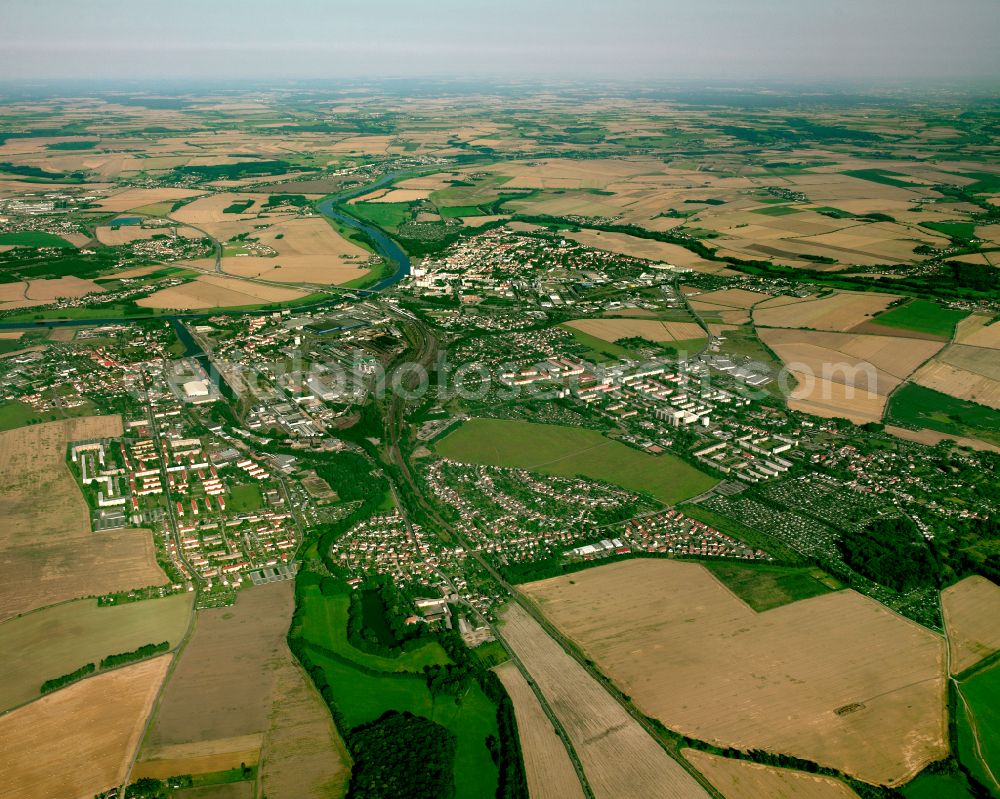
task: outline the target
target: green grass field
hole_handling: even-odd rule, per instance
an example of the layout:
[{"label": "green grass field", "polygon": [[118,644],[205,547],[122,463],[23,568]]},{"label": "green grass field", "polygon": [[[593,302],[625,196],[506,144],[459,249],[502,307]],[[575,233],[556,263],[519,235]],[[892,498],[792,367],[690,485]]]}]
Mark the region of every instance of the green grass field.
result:
[{"label": "green grass field", "polygon": [[587,348],[585,352],[581,353],[581,357],[596,363],[601,363],[618,360],[624,358],[635,357],[631,351],[619,345],[604,340],[569,326],[564,326],[565,330],[571,334],[576,342],[582,346]]},{"label": "green grass field", "polygon": [[455,218],[471,216],[478,216],[484,213],[478,206],[472,206],[465,205],[459,206],[442,207],[438,209],[441,216],[448,218]]},{"label": "green grass field", "polygon": [[939,336],[946,339],[951,338],[957,323],[968,315],[967,312],[948,309],[927,300],[911,300],[905,304],[889,310],[879,315],[872,320],[874,324],[901,330],[905,330]]},{"label": "green grass field", "polygon": [[455,782],[459,799],[477,799],[495,795],[498,773],[485,744],[486,736],[498,734],[494,706],[475,683],[458,702],[450,696],[432,697],[422,675],[371,675],[352,668],[343,662],[314,651],[310,656],[324,671],[335,693],[335,701],[349,728],[372,721],[389,710],[406,711],[429,718],[444,726],[456,735],[458,745],[455,760]]},{"label": "green grass field", "polygon": [[972,795],[968,790],[966,781],[962,775],[940,774],[922,774],[901,789],[905,799],[971,799]]},{"label": "green grass field", "polygon": [[820,595],[835,590],[840,585],[833,578],[816,568],[779,567],[766,565],[730,563],[720,561],[705,563],[708,569],[732,591],[756,611],[761,612],[800,600]]},{"label": "green grass field", "polygon": [[845,170],[842,174],[876,183],[898,187],[910,187],[918,185],[909,180],[907,175],[893,171],[873,168],[874,169]]},{"label": "green grass field", "polygon": [[950,222],[927,222],[921,223],[922,227],[944,234],[950,238],[962,240],[974,238],[976,226],[974,222],[952,221]]},{"label": "green grass field", "polygon": [[960,699],[956,720],[958,727],[960,758],[983,783],[997,787],[987,773],[976,751],[974,739],[978,739],[983,758],[990,766],[994,774],[1000,771],[1000,664],[996,664],[960,683],[959,690],[971,708],[971,719]]},{"label": "green grass field", "polygon": [[595,430],[508,420],[474,419],[464,423],[435,445],[441,455],[459,461],[522,468],[554,475],[573,477],[578,475],[615,484],[632,491],[643,492],[666,504],[673,504],[709,490],[717,481],[671,454],[653,456],[607,438]]},{"label": "green grass field", "polygon": [[234,512],[245,512],[257,510],[263,507],[263,498],[260,490],[258,486],[254,484],[243,484],[230,487],[229,496],[227,502],[227,508]]},{"label": "green grass field", "polygon": [[348,213],[386,230],[395,231],[398,226],[408,221],[411,217],[411,207],[409,203],[389,203],[359,202],[352,205],[347,206]]},{"label": "green grass field", "polygon": [[755,213],[771,216],[781,216],[790,214],[799,213],[802,209],[797,208],[787,205],[771,205],[771,206],[755,209],[752,211]]},{"label": "green grass field", "polygon": [[24,231],[0,234],[0,245],[11,245],[31,247],[54,247],[75,249],[75,245],[56,235],[38,231]]},{"label": "green grass field", "polygon": [[436,698],[431,695],[422,672],[423,666],[450,663],[442,647],[435,641],[418,642],[396,658],[371,655],[356,648],[347,640],[347,622],[350,597],[348,593],[325,597],[316,585],[304,587],[300,599],[302,603],[302,632],[306,641],[336,653],[333,658],[312,647],[308,656],[323,670],[334,693],[334,701],[349,729],[376,719],[388,710],[409,711],[440,723],[456,735],[458,742],[455,764],[455,778],[458,798],[469,799],[494,795],[499,774],[485,743],[487,736],[498,735],[495,707],[475,683],[459,700],[445,695]]},{"label": "green grass field", "polygon": [[334,596],[323,596],[316,586],[305,588],[302,599],[304,611],[303,635],[307,641],[336,652],[362,666],[386,672],[420,672],[426,665],[443,665],[450,662],[442,647],[434,641],[425,641],[409,644],[398,657],[386,657],[368,653],[354,647],[347,639],[347,625],[350,596],[346,594]]},{"label": "green grass field", "polygon": [[89,662],[97,662],[106,655],[133,650],[145,644],[168,640],[172,646],[178,643],[186,630],[192,607],[193,595],[182,592],[165,598],[99,608],[95,599],[82,599],[33,612],[0,624],[0,651],[4,652],[3,678],[0,682],[0,711],[37,698],[42,681],[69,673]]},{"label": "green grass field", "polygon": [[977,438],[1000,445],[1000,411],[995,409],[950,396],[909,382],[891,395],[886,415],[887,421],[905,426],[930,429],[950,435]]},{"label": "green grass field", "polygon": [[93,404],[89,401],[79,406],[53,411],[40,412],[35,410],[30,406],[19,401],[0,402],[0,431],[21,427],[33,422],[44,422],[93,414],[95,409]]}]

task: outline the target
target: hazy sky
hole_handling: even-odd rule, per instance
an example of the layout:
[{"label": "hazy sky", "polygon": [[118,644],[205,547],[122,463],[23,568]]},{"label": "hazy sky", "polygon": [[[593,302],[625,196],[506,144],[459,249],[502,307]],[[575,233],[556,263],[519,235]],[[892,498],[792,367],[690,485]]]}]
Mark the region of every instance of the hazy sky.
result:
[{"label": "hazy sky", "polygon": [[360,76],[593,77],[656,79],[827,79],[1000,77],[1000,0],[600,0],[173,0],[0,0],[0,78],[352,78]]}]

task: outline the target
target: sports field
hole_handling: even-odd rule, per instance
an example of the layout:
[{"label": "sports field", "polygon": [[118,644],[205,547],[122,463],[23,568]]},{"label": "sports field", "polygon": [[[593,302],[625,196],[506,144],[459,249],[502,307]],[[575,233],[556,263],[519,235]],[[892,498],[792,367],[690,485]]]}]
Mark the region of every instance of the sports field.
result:
[{"label": "sports field", "polygon": [[467,421],[435,445],[442,456],[458,461],[520,468],[561,476],[578,476],[613,483],[626,489],[645,493],[666,504],[673,504],[709,490],[715,483],[714,479],[672,455],[653,456],[607,438],[595,430],[517,421],[479,418]]}]

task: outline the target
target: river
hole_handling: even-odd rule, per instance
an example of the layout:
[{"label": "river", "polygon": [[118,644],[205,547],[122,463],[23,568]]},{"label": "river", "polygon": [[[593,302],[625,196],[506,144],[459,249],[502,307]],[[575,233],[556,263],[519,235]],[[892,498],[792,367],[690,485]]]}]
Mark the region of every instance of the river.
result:
[{"label": "river", "polygon": [[[394,181],[401,175],[408,174],[414,170],[401,170],[384,175],[374,182],[322,200],[316,207],[319,212],[339,223],[362,232],[370,239],[377,253],[384,259],[395,266],[394,272],[368,288],[348,290],[360,296],[370,296],[383,291],[399,282],[411,272],[411,263],[409,257],[401,247],[380,229],[341,211],[338,207],[350,199],[373,191]],[[196,320],[227,313],[225,309],[214,309],[210,312],[190,313],[178,313],[153,317],[124,316],[109,318],[55,319],[34,320],[29,322],[0,322],[0,329],[21,329],[31,327],[98,326],[153,319],[161,319],[171,322],[177,328],[179,320]],[[307,311],[319,309],[329,304],[341,302],[342,298],[334,296],[311,304],[295,306],[294,311]],[[257,315],[274,313],[271,309],[233,312],[228,313],[239,315]]]}]

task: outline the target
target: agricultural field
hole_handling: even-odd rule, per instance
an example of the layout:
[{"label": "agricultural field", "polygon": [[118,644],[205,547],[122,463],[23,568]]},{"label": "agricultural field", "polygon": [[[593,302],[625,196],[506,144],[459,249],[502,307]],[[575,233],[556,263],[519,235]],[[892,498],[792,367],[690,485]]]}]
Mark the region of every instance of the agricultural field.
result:
[{"label": "agricultural field", "polygon": [[[947,751],[945,727],[944,644],[938,636],[852,591],[829,593],[757,613],[733,595],[701,565],[677,561],[631,560],[520,586],[548,618],[586,653],[644,713],[656,718],[672,729],[719,745],[747,749],[760,748],[811,760],[876,784],[901,784]],[[775,652],[783,653],[779,664],[772,659]]]},{"label": "agricultural field", "polygon": [[626,796],[636,799],[692,799],[708,796],[705,790],[676,762],[649,735],[585,669],[564,651],[526,611],[512,603],[502,614],[501,634],[524,665],[531,678],[555,712],[582,764],[585,775],[596,799],[615,799]]},{"label": "agricultural field", "polygon": [[[450,662],[439,644],[428,642],[405,651],[396,658],[372,655],[356,648],[347,641],[346,593],[323,597],[316,586],[305,588],[301,630],[310,661],[323,672],[333,692],[333,701],[347,729],[376,720],[389,710],[406,711],[431,719],[454,733],[458,741],[454,766],[458,799],[491,795],[495,790],[498,772],[485,745],[486,736],[497,734],[496,708],[477,685],[473,683],[458,703],[451,695],[432,695],[423,672],[425,666]],[[332,598],[335,608],[323,607]]]},{"label": "agricultural field", "polygon": [[957,344],[993,349],[1000,349],[1000,325],[994,316],[980,314],[972,314],[956,324],[955,340]]},{"label": "agricultural field", "polygon": [[274,799],[323,799],[343,796],[348,782],[350,758],[325,704],[308,677],[296,662],[278,668],[275,676],[274,693],[275,700],[271,709],[268,727],[264,735],[259,765],[260,781],[263,794]]},{"label": "agricultural field", "polygon": [[699,340],[704,343],[704,331],[697,323],[640,319],[601,318],[603,319],[579,319],[565,323],[569,326],[607,342],[614,342],[620,339],[637,337],[656,342],[689,342]]},{"label": "agricultural field", "polygon": [[1000,354],[993,350],[980,348],[968,348],[961,345],[954,345],[932,361],[926,364],[912,376],[912,382],[923,387],[963,400],[1000,410]]},{"label": "agricultural field", "polygon": [[191,310],[224,307],[254,306],[271,303],[283,303],[308,297],[307,292],[296,289],[279,287],[216,275],[203,275],[187,283],[162,289],[135,302],[141,307],[156,309]]},{"label": "agricultural field", "polygon": [[66,447],[70,441],[120,436],[123,430],[119,416],[89,416],[23,427],[0,433],[0,503],[4,508],[4,523],[0,529],[0,567],[6,576],[0,585],[0,620],[61,601],[166,583],[166,577],[157,564],[152,538],[149,530],[128,529],[92,534],[88,506],[66,464]]},{"label": "agricultural field", "polygon": [[980,439],[990,444],[1000,445],[1000,411],[989,407],[953,397],[925,387],[908,383],[893,393],[886,412],[886,422],[918,430],[925,428],[952,438],[961,437]]},{"label": "agricultural field", "polygon": [[958,684],[959,706],[956,716],[958,728],[959,757],[983,783],[995,790],[1000,789],[1000,776],[997,765],[1000,761],[1000,666],[994,663],[989,667],[979,671]]},{"label": "agricultural field", "polygon": [[846,332],[860,325],[870,322],[893,302],[900,298],[892,295],[843,292],[836,292],[827,296],[801,298],[777,297],[756,305],[753,310],[753,321],[759,327],[794,328],[823,331]]},{"label": "agricultural field", "polygon": [[529,795],[537,799],[582,799],[584,795],[580,782],[563,743],[528,683],[515,664],[508,661],[495,669],[514,705],[527,778]]},{"label": "agricultural field", "polygon": [[7,654],[0,668],[0,712],[39,698],[39,685],[44,681],[67,674],[89,662],[98,663],[104,656],[134,650],[146,644],[168,641],[171,647],[178,644],[186,631],[192,608],[193,595],[182,593],[159,599],[101,607],[92,599],[77,600],[38,610],[0,624],[0,648]]},{"label": "agricultural field", "polygon": [[554,475],[574,477],[578,475],[615,484],[627,489],[645,493],[666,504],[672,504],[704,492],[715,484],[713,479],[671,455],[654,456],[633,449],[605,437],[593,430],[495,419],[473,419],[466,422],[434,445],[442,456],[456,461],[522,468]]},{"label": "agricultural field", "polygon": [[789,407],[816,415],[848,418],[860,423],[881,420],[889,395],[919,367],[941,349],[943,343],[926,340],[857,334],[757,327],[757,335],[782,361],[797,383],[788,396]]},{"label": "agricultural field", "polygon": [[722,757],[694,749],[684,749],[681,754],[715,786],[726,799],[856,799],[857,795],[844,783],[836,779],[783,768],[776,768],[754,763]]},{"label": "agricultural field", "polygon": [[[281,759],[266,760],[261,766],[262,778],[286,796],[322,795],[323,786],[342,784],[346,777],[346,757],[322,704],[289,652],[284,638],[291,619],[293,585],[283,581],[241,591],[235,606],[198,611],[193,633],[167,683],[131,779],[147,776],[161,779],[174,774],[215,772],[244,764],[258,764],[262,751],[281,753]],[[330,748],[318,745],[325,741],[332,744]]]},{"label": "agricultural field", "polygon": [[941,598],[943,613],[950,649],[951,673],[958,674],[1000,649],[1000,587],[982,576],[971,576],[942,591]]},{"label": "agricultural field", "polygon": [[0,718],[0,740],[4,741],[4,778],[0,790],[2,799],[39,799],[43,797],[75,797],[86,799],[124,782],[130,760],[139,744],[145,725],[172,656],[164,656],[97,675],[55,692]]},{"label": "agricultural field", "polygon": [[951,338],[958,323],[969,314],[962,311],[952,310],[932,302],[923,300],[910,300],[910,301],[879,314],[872,322],[876,325],[913,333],[924,334],[945,339]]},{"label": "agricultural field", "polygon": [[720,560],[705,563],[706,568],[737,596],[758,613],[798,601],[827,593],[841,587],[836,580],[815,567],[786,567],[763,564],[739,564]]},{"label": "agricultural field", "polygon": [[641,238],[622,233],[582,230],[564,234],[569,238],[585,246],[658,262],[670,263],[677,266],[690,268],[700,272],[714,273],[723,269],[724,264],[706,260],[678,245]]},{"label": "agricultural field", "polygon": [[50,303],[58,298],[74,298],[105,291],[104,287],[91,280],[72,276],[65,276],[55,279],[43,279],[5,283],[0,284],[0,311],[33,307]]}]

